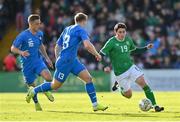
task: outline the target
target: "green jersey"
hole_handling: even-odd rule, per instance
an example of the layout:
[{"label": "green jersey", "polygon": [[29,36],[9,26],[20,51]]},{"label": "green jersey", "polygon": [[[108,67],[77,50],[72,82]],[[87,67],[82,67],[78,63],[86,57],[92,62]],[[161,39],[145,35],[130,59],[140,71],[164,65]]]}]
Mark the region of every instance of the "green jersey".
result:
[{"label": "green jersey", "polygon": [[[133,64],[133,61],[130,55],[132,50],[133,51],[136,50],[136,47],[133,42],[131,38],[127,36],[122,40],[119,40],[115,37],[113,37],[109,39],[101,50],[100,52],[109,57],[112,64],[113,69],[116,76],[117,76],[123,73],[129,69]],[[146,50],[146,48],[142,48],[141,51],[144,50],[142,51]]]}]

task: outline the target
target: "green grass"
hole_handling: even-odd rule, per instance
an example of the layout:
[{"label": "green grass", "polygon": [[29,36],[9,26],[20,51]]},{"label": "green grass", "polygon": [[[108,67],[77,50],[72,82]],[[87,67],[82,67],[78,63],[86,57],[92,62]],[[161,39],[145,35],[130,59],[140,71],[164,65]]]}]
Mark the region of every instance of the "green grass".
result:
[{"label": "green grass", "polygon": [[56,100],[52,103],[42,94],[39,95],[39,99],[41,104],[43,108],[43,112],[35,112],[34,107],[33,101],[29,104],[25,102],[25,98],[26,94],[24,93],[0,93],[0,121],[117,121],[121,120],[126,121],[154,121],[152,120],[159,121],[180,121],[180,92],[157,92],[155,93],[157,100],[157,102],[165,107],[165,111],[160,113],[156,113],[152,110],[148,112],[143,112],[139,110],[138,105],[139,100],[144,97],[143,92],[134,92],[132,99],[126,99],[122,97],[119,93],[97,93],[98,98],[100,102],[109,106],[108,110],[103,112],[93,112],[88,96],[84,93],[58,93],[54,94]]}]

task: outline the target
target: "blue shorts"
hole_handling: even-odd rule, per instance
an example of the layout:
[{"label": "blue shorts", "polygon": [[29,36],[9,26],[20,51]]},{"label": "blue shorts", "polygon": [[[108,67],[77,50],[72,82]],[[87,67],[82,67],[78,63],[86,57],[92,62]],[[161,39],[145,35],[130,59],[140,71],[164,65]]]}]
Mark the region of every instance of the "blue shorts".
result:
[{"label": "blue shorts", "polygon": [[81,63],[80,62],[78,59],[71,60],[67,60],[59,59],[58,61],[57,59],[56,65],[56,69],[54,74],[54,78],[60,82],[64,82],[70,73],[74,74],[74,75],[78,76],[78,74],[82,71],[86,69],[86,67]]},{"label": "blue shorts", "polygon": [[35,63],[35,64],[30,67],[26,68],[25,66],[22,70],[25,80],[26,83],[28,84],[32,84],[35,80],[37,77],[38,74],[39,76],[41,72],[45,69],[47,69],[48,71],[48,69],[45,63],[41,60],[39,60],[39,61]]}]

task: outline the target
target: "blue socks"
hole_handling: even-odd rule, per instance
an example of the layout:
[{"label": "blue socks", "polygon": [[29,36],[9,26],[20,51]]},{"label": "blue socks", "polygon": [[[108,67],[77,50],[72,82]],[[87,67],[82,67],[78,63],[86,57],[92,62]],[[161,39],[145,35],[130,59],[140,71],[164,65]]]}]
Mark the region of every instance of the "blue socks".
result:
[{"label": "blue socks", "polygon": [[38,103],[37,94],[35,94],[33,98],[34,103]]},{"label": "blue socks", "polygon": [[51,90],[51,82],[46,82],[42,84],[37,86],[37,87],[34,88],[34,93],[36,94],[40,92],[45,92]]},{"label": "blue socks", "polygon": [[93,105],[94,106],[98,105],[97,104],[96,92],[94,86],[92,82],[88,82],[90,83],[86,83],[85,87],[88,94],[90,98]]}]

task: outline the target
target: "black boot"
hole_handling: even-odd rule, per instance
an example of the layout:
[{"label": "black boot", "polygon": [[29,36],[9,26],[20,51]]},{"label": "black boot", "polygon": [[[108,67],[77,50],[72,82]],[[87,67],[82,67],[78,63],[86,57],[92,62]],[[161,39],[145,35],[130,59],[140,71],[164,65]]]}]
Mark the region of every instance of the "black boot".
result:
[{"label": "black boot", "polygon": [[155,111],[156,112],[160,112],[164,110],[164,107],[156,106],[154,107]]},{"label": "black boot", "polygon": [[112,88],[112,91],[116,91],[118,88],[118,82],[116,80]]}]

